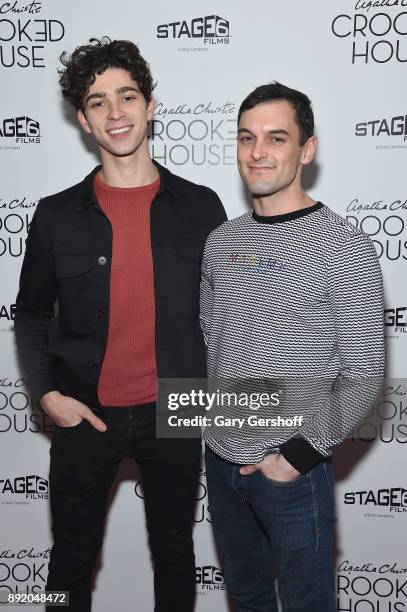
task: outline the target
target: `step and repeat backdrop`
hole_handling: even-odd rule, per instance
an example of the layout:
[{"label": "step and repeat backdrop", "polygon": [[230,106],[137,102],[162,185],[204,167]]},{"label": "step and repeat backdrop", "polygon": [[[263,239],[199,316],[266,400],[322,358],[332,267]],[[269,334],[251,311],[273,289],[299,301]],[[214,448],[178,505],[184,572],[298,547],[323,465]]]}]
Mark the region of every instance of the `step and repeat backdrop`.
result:
[{"label": "step and repeat backdrop", "polygon": [[[304,175],[307,190],[372,237],[384,273],[386,301],[387,380],[370,418],[335,453],[337,526],[336,531],[335,583],[338,612],[407,612],[407,477],[406,473],[407,411],[407,385],[404,379],[407,359],[407,232],[406,156],[407,152],[407,0],[319,0],[206,2],[195,6],[185,0],[157,0],[152,4],[124,0],[102,3],[90,0],[81,5],[63,0],[0,0],[0,60],[1,82],[0,111],[0,335],[1,345],[0,368],[0,592],[44,591],[51,542],[48,491],[49,446],[53,426],[32,403],[16,353],[13,328],[15,296],[31,217],[40,198],[80,181],[98,161],[95,146],[79,129],[74,114],[62,103],[57,82],[58,56],[95,36],[134,40],[150,63],[157,86],[155,90],[156,109],[150,137],[151,155],[175,173],[217,190],[231,219],[247,211],[247,201],[235,164],[236,117],[240,101],[256,86],[274,79],[305,92],[313,100],[319,143],[317,159]],[[95,576],[94,609],[103,612],[115,609],[152,611],[152,566],[146,538],[142,491],[136,464],[125,463],[112,491],[104,547]],[[195,522],[197,611],[228,610],[222,571],[214,547],[203,464],[197,495]]]}]

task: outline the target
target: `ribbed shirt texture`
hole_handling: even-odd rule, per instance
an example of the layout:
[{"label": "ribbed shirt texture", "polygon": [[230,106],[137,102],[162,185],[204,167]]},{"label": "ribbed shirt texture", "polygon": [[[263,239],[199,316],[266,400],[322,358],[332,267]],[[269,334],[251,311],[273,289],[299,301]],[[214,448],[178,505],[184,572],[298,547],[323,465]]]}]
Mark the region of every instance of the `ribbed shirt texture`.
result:
[{"label": "ribbed shirt texture", "polygon": [[113,232],[110,290],[109,325],[107,345],[99,381],[98,392],[99,401],[106,406],[124,406],[137,405],[155,401],[156,397],[157,381],[155,350],[155,310],[153,268],[150,235],[150,209],[152,201],[159,188],[159,179],[146,186],[126,188],[119,188],[106,185],[97,174],[94,181],[94,191],[100,205],[111,223]]}]

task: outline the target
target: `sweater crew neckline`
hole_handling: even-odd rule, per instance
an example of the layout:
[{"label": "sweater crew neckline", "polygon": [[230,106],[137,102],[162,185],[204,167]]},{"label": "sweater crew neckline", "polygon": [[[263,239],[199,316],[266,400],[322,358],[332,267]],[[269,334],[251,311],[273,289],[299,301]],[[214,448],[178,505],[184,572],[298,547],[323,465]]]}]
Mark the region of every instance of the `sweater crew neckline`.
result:
[{"label": "sweater crew neckline", "polygon": [[252,217],[255,221],[259,223],[270,224],[282,223],[300,218],[308,215],[320,209],[324,206],[323,203],[318,201],[314,205],[304,208],[287,213],[276,215],[265,216],[259,215],[253,210],[252,213]]}]

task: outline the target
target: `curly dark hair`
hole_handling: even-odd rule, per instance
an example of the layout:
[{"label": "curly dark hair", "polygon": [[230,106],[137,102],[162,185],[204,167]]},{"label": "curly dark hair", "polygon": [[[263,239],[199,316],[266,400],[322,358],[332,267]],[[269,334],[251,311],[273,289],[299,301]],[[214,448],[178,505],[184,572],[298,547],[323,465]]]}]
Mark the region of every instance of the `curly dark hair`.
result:
[{"label": "curly dark hair", "polygon": [[124,40],[117,40],[111,41],[110,37],[105,36],[100,39],[91,38],[88,44],[77,47],[71,55],[66,52],[61,53],[60,60],[65,69],[58,70],[60,77],[59,81],[64,99],[72,105],[75,109],[84,111],[84,101],[90,86],[94,83],[96,76],[102,74],[107,68],[121,68],[128,71],[133,79],[137,82],[147,103],[149,102],[155,85],[152,78],[149,65],[141,55],[139,49],[134,43]]}]

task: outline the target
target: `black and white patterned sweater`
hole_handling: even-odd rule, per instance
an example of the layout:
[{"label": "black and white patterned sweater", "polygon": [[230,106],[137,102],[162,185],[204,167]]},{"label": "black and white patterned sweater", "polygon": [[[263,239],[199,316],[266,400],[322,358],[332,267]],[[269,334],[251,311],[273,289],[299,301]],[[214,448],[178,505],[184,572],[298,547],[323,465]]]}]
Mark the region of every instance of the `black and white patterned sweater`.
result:
[{"label": "black and white patterned sweater", "polygon": [[[279,413],[304,415],[303,423],[295,428],[251,427],[236,428],[208,427],[204,433],[206,443],[217,453],[228,460],[242,464],[260,462],[269,452],[280,452],[303,474],[324,457],[328,457],[333,446],[340,443],[369,410],[379,390],[384,369],[383,298],[382,275],[373,243],[370,238],[319,201],[311,207],[283,215],[260,217],[252,211],[224,223],[210,234],[206,243],[202,267],[201,296],[201,324],[207,345],[208,377],[214,384],[230,388],[230,381],[236,381],[236,387],[241,389],[244,381],[252,381],[251,388],[262,390],[273,381],[286,400]],[[233,408],[223,408],[223,413],[234,416]]]}]

